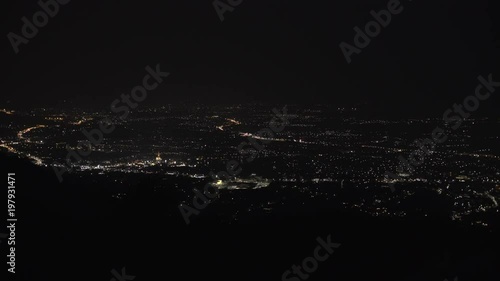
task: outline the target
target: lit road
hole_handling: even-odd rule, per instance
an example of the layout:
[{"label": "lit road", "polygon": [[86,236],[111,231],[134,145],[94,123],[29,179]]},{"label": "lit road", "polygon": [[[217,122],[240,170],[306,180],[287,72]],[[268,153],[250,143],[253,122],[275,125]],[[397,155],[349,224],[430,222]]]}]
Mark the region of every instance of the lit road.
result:
[{"label": "lit road", "polygon": [[24,137],[24,134],[28,133],[33,130],[46,127],[48,126],[44,125],[38,125],[33,127],[32,127],[22,130],[18,132],[17,136],[20,140],[24,140],[29,143],[30,141],[30,140]]}]

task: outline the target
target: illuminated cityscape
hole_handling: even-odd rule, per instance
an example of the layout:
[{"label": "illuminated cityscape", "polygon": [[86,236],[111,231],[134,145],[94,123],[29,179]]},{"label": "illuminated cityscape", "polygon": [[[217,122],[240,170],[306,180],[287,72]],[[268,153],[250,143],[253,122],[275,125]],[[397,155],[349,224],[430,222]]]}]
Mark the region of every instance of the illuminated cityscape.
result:
[{"label": "illuminated cityscape", "polygon": [[[285,130],[272,137],[261,136],[256,132],[266,127],[272,113],[271,108],[264,106],[235,106],[158,107],[139,110],[125,120],[117,118],[111,119],[118,131],[104,136],[104,141],[98,145],[92,145],[81,131],[98,127],[100,120],[114,117],[95,112],[81,111],[74,109],[63,112],[49,109],[35,110],[29,112],[9,111],[0,114],[8,115],[1,125],[3,129],[1,147],[9,152],[28,159],[36,165],[49,169],[53,166],[62,167],[68,151],[89,150],[93,152],[81,161],[72,163],[72,176],[96,175],[115,178],[117,174],[144,174],[190,182],[186,187],[177,187],[188,198],[191,187],[210,180],[209,172],[219,170],[230,158],[244,163],[247,156],[237,149],[241,141],[253,139],[261,142],[264,147],[259,151],[255,161],[241,166],[243,173],[228,180],[213,180],[213,184],[221,189],[220,204],[242,199],[247,195],[231,193],[239,190],[250,193],[255,189],[262,189],[267,193],[262,200],[271,203],[262,205],[268,212],[285,207],[288,203],[280,194],[297,194],[306,201],[320,201],[339,206],[344,209],[367,214],[371,216],[404,217],[409,214],[427,216],[432,208],[444,209],[450,220],[488,227],[489,223],[487,214],[499,213],[498,202],[500,198],[500,158],[499,147],[494,145],[500,138],[500,121],[486,118],[466,120],[460,131],[452,132],[448,141],[436,148],[435,152],[410,174],[400,171],[398,180],[389,180],[383,176],[385,171],[396,170],[398,155],[404,155],[415,149],[414,139],[424,138],[439,119],[391,119],[367,120],[363,118],[359,108],[341,108],[330,106],[317,106],[311,107],[289,106],[289,114],[293,117]],[[410,203],[422,194],[441,200],[445,205],[432,207],[424,204],[415,209]],[[390,192],[389,183],[395,184],[397,192]]]},{"label": "illuminated cityscape", "polygon": [[234,281],[500,281],[500,71],[500,1],[414,1],[410,0],[294,1],[211,0],[207,1],[116,1],[24,0],[7,2],[3,19],[2,94],[0,100],[0,167],[4,180],[5,227],[0,232],[0,251],[7,263],[7,280],[36,281],[54,280],[91,281],[195,280]]}]

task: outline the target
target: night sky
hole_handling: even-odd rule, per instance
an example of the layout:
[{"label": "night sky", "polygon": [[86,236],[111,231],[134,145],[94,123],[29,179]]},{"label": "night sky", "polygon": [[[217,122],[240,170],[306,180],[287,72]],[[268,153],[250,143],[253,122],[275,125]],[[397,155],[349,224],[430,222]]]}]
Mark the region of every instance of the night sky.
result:
[{"label": "night sky", "polygon": [[[144,66],[160,64],[163,71],[172,73],[160,87],[150,94],[146,102],[152,104],[188,102],[219,103],[227,104],[253,102],[331,104],[364,104],[396,112],[412,112],[441,113],[454,103],[473,93],[477,76],[492,73],[500,80],[499,63],[498,6],[491,1],[400,1],[404,9],[357,55],[353,55],[351,64],[347,63],[339,47],[342,41],[353,45],[354,26],[363,28],[372,18],[369,11],[386,9],[388,1],[373,1],[351,0],[337,1],[245,0],[231,12],[224,13],[225,20],[221,22],[210,0],[174,1],[72,1],[62,7],[27,45],[21,44],[16,56],[6,35],[10,32],[21,34],[22,16],[30,17],[40,9],[36,0],[4,2],[2,21],[2,65],[7,70],[2,76],[3,88],[0,106],[59,106],[64,103],[108,108],[111,101],[140,83],[145,73]],[[500,100],[494,96],[482,108],[495,112]]]}]

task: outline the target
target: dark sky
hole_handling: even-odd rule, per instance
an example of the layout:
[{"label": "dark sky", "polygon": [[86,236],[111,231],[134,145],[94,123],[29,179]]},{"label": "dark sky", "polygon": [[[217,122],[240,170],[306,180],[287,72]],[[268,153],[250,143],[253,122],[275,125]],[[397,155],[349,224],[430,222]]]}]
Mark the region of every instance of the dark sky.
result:
[{"label": "dark sky", "polygon": [[[115,1],[75,0],[61,7],[57,15],[26,45],[21,45],[19,53],[15,54],[6,35],[9,31],[20,34],[23,15],[29,18],[40,9],[35,0],[18,0],[4,3],[2,21],[2,65],[7,70],[3,77],[2,104],[34,106],[57,104],[64,100],[79,104],[107,107],[121,93],[127,93],[142,81],[145,66],[160,63],[162,70],[172,73],[160,87],[150,94],[146,102],[152,104],[187,102],[220,103],[235,103],[252,101],[283,103],[364,103],[397,111],[430,111],[442,112],[454,102],[460,102],[474,91],[477,76],[497,72],[500,81],[499,64],[498,5],[491,1],[401,1],[404,11],[393,16],[390,24],[358,55],[353,55],[351,64],[347,63],[339,47],[341,41],[353,44],[354,26],[364,27],[372,18],[370,11],[386,8],[388,1],[345,0],[341,1],[246,0],[233,11],[225,14],[225,21],[221,22],[210,0]],[[493,97],[488,103],[498,105],[500,99]]]}]

